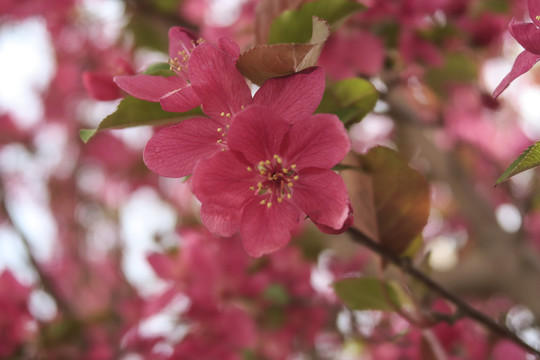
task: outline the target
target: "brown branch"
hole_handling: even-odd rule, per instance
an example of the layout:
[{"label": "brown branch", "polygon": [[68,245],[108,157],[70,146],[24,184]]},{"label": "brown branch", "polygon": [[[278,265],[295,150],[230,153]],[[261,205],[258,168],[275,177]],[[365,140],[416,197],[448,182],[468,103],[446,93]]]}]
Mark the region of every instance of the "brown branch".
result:
[{"label": "brown branch", "polygon": [[472,307],[463,300],[446,289],[419,270],[413,266],[409,259],[401,257],[389,251],[379,244],[371,239],[355,228],[350,228],[348,231],[354,241],[365,246],[386,260],[390,262],[420,282],[432,291],[437,293],[456,306],[458,312],[462,315],[471,318],[484,326],[494,333],[510,340],[528,352],[538,357],[540,356],[540,352],[525,342],[514,333],[504,326],[496,322],[486,315]]},{"label": "brown branch", "polygon": [[0,194],[0,213],[8,223],[9,223],[20,239],[24,247],[30,263],[37,275],[40,283],[43,288],[55,301],[58,307],[65,315],[70,316],[72,312],[71,308],[59,293],[55,287],[54,282],[45,271],[41,268],[41,266],[35,257],[31,248],[30,242],[20,227],[16,224],[7,208],[3,194]]}]

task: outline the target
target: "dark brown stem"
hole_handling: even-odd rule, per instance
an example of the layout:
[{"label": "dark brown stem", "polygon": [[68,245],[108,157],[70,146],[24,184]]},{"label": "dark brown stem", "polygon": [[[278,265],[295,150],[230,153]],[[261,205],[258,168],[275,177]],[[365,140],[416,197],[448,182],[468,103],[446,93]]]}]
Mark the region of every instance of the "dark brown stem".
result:
[{"label": "dark brown stem", "polygon": [[17,234],[21,241],[26,251],[30,264],[37,274],[40,284],[47,293],[52,296],[55,301],[57,306],[65,315],[69,315],[72,313],[69,305],[58,292],[52,279],[44,272],[32,251],[30,243],[24,233],[12,218],[6,206],[3,194],[0,193],[0,213],[4,219],[8,221],[12,228]]},{"label": "dark brown stem", "polygon": [[368,237],[360,231],[351,227],[348,231],[354,241],[367,247],[389,262],[390,262],[420,282],[431,290],[437,293],[453,304],[461,315],[471,318],[483,325],[494,333],[510,340],[528,352],[538,357],[540,356],[540,352],[525,342],[514,333],[504,326],[497,323],[492,319],[472,307],[463,300],[447,290],[412,265],[409,259],[401,257],[389,251],[379,244]]}]

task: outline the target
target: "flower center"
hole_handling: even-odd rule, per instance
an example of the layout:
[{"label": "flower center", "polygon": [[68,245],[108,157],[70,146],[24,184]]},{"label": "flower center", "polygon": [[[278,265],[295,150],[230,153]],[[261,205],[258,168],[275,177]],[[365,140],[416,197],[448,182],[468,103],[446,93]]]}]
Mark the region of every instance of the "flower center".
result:
[{"label": "flower center", "polygon": [[184,42],[181,43],[183,50],[178,51],[177,55],[173,58],[169,58],[170,69],[174,71],[188,82],[189,80],[188,66],[191,53],[196,46],[204,42],[204,39],[201,38],[196,41],[192,40],[188,47]]},{"label": "flower center", "polygon": [[249,166],[247,167],[247,171],[257,171],[261,179],[256,186],[252,186],[248,189],[255,192],[255,195],[261,195],[265,197],[260,202],[261,205],[265,205],[270,208],[274,199],[280,204],[284,199],[286,200],[291,199],[293,190],[294,183],[299,177],[296,171],[296,165],[292,163],[291,167],[287,167],[283,160],[279,155],[275,154],[272,158],[260,162],[253,167]]}]

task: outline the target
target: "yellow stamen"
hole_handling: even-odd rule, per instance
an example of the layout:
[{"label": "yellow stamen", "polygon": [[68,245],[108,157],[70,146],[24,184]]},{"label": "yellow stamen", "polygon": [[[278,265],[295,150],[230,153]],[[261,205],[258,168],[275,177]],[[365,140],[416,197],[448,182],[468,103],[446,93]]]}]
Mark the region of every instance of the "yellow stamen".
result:
[{"label": "yellow stamen", "polygon": [[222,132],[224,130],[221,128],[217,128],[218,133],[219,132]]},{"label": "yellow stamen", "polygon": [[295,164],[294,164],[292,166],[291,164],[291,169],[295,170],[294,169],[298,166]]},{"label": "yellow stamen", "polygon": [[221,111],[220,116],[225,116],[225,114],[226,113],[222,112]]},{"label": "yellow stamen", "polygon": [[291,194],[287,194],[287,198],[290,199],[291,199]]},{"label": "yellow stamen", "polygon": [[252,169],[249,165],[247,168],[247,171],[251,172],[252,170]]},{"label": "yellow stamen", "polygon": [[266,199],[265,201],[264,199],[260,201],[260,204],[263,205],[266,203]]},{"label": "yellow stamen", "polygon": [[294,180],[298,180],[299,176],[297,175],[296,174],[293,178]]},{"label": "yellow stamen", "polygon": [[266,204],[269,209],[272,205],[272,204],[273,203],[269,202]]},{"label": "yellow stamen", "polygon": [[283,199],[280,197],[277,199],[279,204],[280,203],[281,203]]}]

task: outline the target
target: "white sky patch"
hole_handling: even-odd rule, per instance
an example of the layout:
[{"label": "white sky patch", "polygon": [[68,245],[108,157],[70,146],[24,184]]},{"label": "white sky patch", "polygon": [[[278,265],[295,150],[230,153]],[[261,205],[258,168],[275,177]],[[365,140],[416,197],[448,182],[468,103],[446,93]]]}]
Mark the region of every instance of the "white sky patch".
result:
[{"label": "white sky patch", "polygon": [[158,235],[164,235],[175,231],[177,215],[173,207],[161,200],[152,188],[143,188],[136,191],[125,205],[120,209],[121,227],[121,233],[126,245],[123,268],[128,280],[144,295],[155,294],[163,289],[163,285],[145,258],[151,251],[159,250],[153,239]]},{"label": "white sky patch", "polygon": [[44,321],[48,321],[53,320],[57,312],[57,308],[56,304],[54,300],[49,294],[42,290],[35,290],[30,294],[29,305],[29,309],[32,314],[38,319]]},{"label": "white sky patch", "polygon": [[208,0],[210,4],[210,10],[206,18],[207,23],[214,26],[218,26],[223,27],[228,26],[235,22],[238,18],[240,14],[241,8],[243,4],[246,0]]},{"label": "white sky patch", "polygon": [[439,236],[429,242],[428,247],[430,252],[429,259],[429,265],[434,269],[438,271],[448,271],[452,269],[457,265],[458,261],[458,249],[457,244],[454,238],[447,236]]},{"label": "white sky patch", "polygon": [[2,86],[0,86],[0,113],[8,112],[14,115],[22,127],[29,127],[37,123],[43,115],[43,105],[39,94],[47,87],[55,71],[55,62],[50,37],[45,24],[41,18],[31,18],[22,22],[5,25],[0,28],[0,79],[2,79]]},{"label": "white sky patch", "polygon": [[57,231],[54,219],[49,208],[42,203],[38,201],[29,193],[21,189],[23,191],[17,191],[11,190],[12,195],[6,202],[13,219],[29,241],[34,255],[38,261],[45,261],[50,259],[54,249],[53,245],[57,236]]},{"label": "white sky patch", "polygon": [[496,218],[499,224],[503,230],[509,233],[514,233],[518,231],[521,227],[522,219],[521,215],[519,211],[514,205],[510,204],[502,204],[496,208],[495,212]]},{"label": "white sky patch", "polygon": [[29,285],[37,279],[37,276],[29,266],[28,263],[26,251],[18,235],[11,229],[4,227],[0,227],[0,272],[1,272],[7,269],[11,271],[16,278],[23,284]]},{"label": "white sky patch", "polygon": [[86,29],[96,34],[92,34],[103,40],[103,47],[109,46],[111,44],[117,39],[124,26],[126,21],[125,16],[125,5],[122,1],[114,0],[84,0],[80,6],[83,18],[86,20],[84,25]]}]

